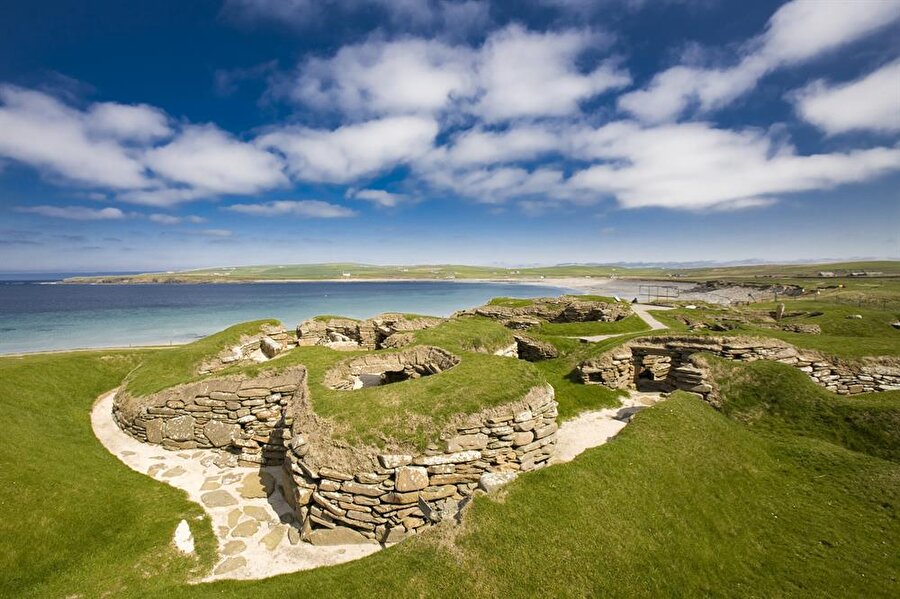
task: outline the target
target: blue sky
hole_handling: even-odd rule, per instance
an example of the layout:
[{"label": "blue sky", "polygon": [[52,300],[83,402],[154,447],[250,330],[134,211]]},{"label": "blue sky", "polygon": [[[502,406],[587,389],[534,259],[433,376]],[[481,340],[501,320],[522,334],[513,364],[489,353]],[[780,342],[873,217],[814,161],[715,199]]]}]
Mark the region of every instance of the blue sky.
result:
[{"label": "blue sky", "polygon": [[535,0],[527,3],[478,0],[242,0],[134,3],[94,0],[0,5],[0,270],[147,270],[245,264],[317,262],[531,264],[537,263],[780,260],[900,256],[900,0],[809,0],[744,2],[733,0]]}]

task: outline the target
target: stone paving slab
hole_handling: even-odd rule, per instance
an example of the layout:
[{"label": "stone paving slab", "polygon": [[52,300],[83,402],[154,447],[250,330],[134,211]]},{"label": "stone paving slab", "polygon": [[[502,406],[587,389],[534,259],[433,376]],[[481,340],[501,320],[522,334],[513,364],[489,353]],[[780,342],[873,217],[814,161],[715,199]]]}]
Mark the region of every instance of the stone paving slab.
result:
[{"label": "stone paving slab", "polygon": [[[218,543],[219,558],[211,572],[203,581],[222,579],[256,579],[346,562],[369,555],[380,549],[379,545],[372,544],[316,546],[300,541],[291,510],[280,492],[281,466],[258,468],[216,466],[220,453],[209,450],[195,450],[188,452],[170,452],[159,446],[142,443],[121,431],[112,419],[113,390],[99,398],[92,410],[91,421],[94,434],[107,449],[129,467],[164,483],[183,490],[209,514]],[[172,521],[173,534],[180,521],[173,516]],[[188,522],[189,526],[198,527],[198,522]]]}]

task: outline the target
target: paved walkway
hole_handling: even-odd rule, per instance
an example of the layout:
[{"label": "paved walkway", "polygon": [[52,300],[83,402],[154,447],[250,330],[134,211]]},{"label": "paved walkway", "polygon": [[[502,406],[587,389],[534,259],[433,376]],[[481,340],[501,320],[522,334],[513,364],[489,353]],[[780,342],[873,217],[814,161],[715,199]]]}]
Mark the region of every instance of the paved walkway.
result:
[{"label": "paved walkway", "polygon": [[[669,327],[659,321],[650,314],[650,311],[662,311],[671,310],[671,307],[664,307],[646,304],[632,304],[631,306],[636,315],[644,321],[650,328],[650,330],[661,330]],[[572,337],[588,342],[597,342],[621,336],[629,333],[614,334]]]},{"label": "paved walkway", "polygon": [[[280,489],[282,467],[250,468],[223,464],[219,453],[211,450],[168,451],[160,446],[142,443],[121,431],[111,416],[115,390],[100,397],[93,407],[91,420],[94,433],[109,451],[132,469],[185,491],[191,500],[201,505],[211,518],[213,530],[218,542],[219,559],[212,571],[204,580],[226,579],[255,579],[345,562],[372,554],[380,548],[378,544],[317,546],[301,541],[293,519],[292,511],[284,499]],[[172,520],[172,533],[180,522]]]},{"label": "paved walkway", "polygon": [[628,423],[633,415],[642,409],[654,404],[663,399],[659,393],[645,393],[633,391],[628,397],[623,399],[621,406],[586,412],[561,424],[557,433],[557,444],[552,463],[561,463],[570,461],[588,449],[602,445],[617,435]]}]

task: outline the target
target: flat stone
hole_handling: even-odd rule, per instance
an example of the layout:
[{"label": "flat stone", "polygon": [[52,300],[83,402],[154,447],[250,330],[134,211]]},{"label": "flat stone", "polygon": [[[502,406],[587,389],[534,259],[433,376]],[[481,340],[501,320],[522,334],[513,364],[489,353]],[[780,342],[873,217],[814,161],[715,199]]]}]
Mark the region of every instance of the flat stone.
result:
[{"label": "flat stone", "polygon": [[397,468],[395,475],[395,490],[401,492],[417,491],[427,487],[429,483],[429,479],[427,471],[424,467],[414,467],[406,466]]},{"label": "flat stone", "polygon": [[201,495],[201,502],[208,507],[225,507],[237,505],[238,501],[235,497],[225,490],[220,489],[206,493]]},{"label": "flat stone", "polygon": [[269,511],[262,507],[256,506],[246,506],[243,511],[244,514],[261,522],[266,522],[272,520],[273,518]]},{"label": "flat stone", "polygon": [[175,441],[188,441],[194,439],[194,429],[195,421],[194,417],[187,415],[183,415],[172,418],[166,421],[165,428],[165,436]]},{"label": "flat stone", "polygon": [[246,566],[246,558],[239,556],[226,558],[214,571],[214,574],[220,575],[232,572]]},{"label": "flat stone", "polygon": [[235,424],[229,424],[216,420],[212,420],[202,427],[204,434],[214,447],[223,447],[231,445],[241,429],[239,425]]},{"label": "flat stone", "polygon": [[227,525],[229,529],[234,528],[237,524],[242,516],[242,512],[239,508],[235,508],[230,511],[227,516]]},{"label": "flat stone", "polygon": [[294,526],[289,526],[287,535],[290,545],[298,545],[301,541],[301,534],[299,529]]},{"label": "flat stone", "polygon": [[161,443],[164,437],[164,420],[159,419],[148,420],[145,427],[148,443],[157,444]]},{"label": "flat stone", "polygon": [[271,529],[261,540],[262,544],[270,551],[274,551],[281,542],[285,535],[285,526],[280,525]]},{"label": "flat stone", "polygon": [[428,466],[455,463],[463,463],[478,460],[481,456],[481,452],[476,450],[465,451],[446,454],[441,454],[430,456],[419,456],[414,460],[415,464]]},{"label": "flat stone", "polygon": [[179,476],[185,473],[186,471],[182,466],[176,466],[164,472],[161,476],[165,478],[171,478]]},{"label": "flat stone", "polygon": [[264,498],[268,497],[274,491],[276,484],[274,476],[268,472],[264,471],[247,473],[237,491],[244,499]]},{"label": "flat stone", "polygon": [[470,450],[478,450],[483,449],[487,446],[489,439],[487,435],[483,433],[475,433],[477,434],[458,435],[446,441],[446,451],[452,453],[460,452]]},{"label": "flat stone", "polygon": [[307,535],[307,541],[314,545],[319,546],[353,544],[365,544],[374,542],[356,531],[346,527],[339,526],[332,529],[315,529]]},{"label": "flat stone", "polygon": [[456,485],[443,485],[445,486],[435,487],[428,490],[424,490],[420,492],[420,496],[423,501],[433,501],[452,496],[457,490]]},{"label": "flat stone", "polygon": [[249,537],[254,535],[260,529],[260,522],[254,519],[250,519],[242,522],[231,531],[231,536],[236,537]]},{"label": "flat stone", "polygon": [[241,552],[246,549],[246,545],[243,541],[237,540],[231,540],[226,543],[221,551],[225,555],[234,555]]},{"label": "flat stone", "polygon": [[378,455],[378,459],[383,468],[392,469],[407,465],[411,463],[414,456],[402,454],[384,454]]},{"label": "flat stone", "polygon": [[208,480],[203,483],[200,489],[202,491],[209,491],[219,489],[222,485],[216,481]]},{"label": "flat stone", "polygon": [[522,432],[514,433],[512,441],[514,446],[526,445],[530,443],[534,440],[534,433],[530,431],[524,431]]},{"label": "flat stone", "polygon": [[515,479],[518,476],[516,472],[499,472],[497,473],[486,473],[482,474],[479,480],[479,488],[488,493],[495,491],[501,487]]}]

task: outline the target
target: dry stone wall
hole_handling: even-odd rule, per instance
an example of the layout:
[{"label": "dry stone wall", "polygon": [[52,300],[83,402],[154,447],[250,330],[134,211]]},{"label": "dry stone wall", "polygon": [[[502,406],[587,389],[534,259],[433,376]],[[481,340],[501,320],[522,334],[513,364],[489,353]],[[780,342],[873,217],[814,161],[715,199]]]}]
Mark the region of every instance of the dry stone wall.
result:
[{"label": "dry stone wall", "polygon": [[377,385],[438,374],[455,366],[461,361],[458,357],[440,348],[428,346],[418,346],[413,348],[392,353],[383,353],[371,354],[343,362],[326,373],[324,383],[330,388],[340,390],[352,390],[367,386],[362,377],[374,377],[378,379]]},{"label": "dry stone wall", "polygon": [[242,465],[280,464],[283,460],[286,440],[290,437],[290,421],[285,417],[286,405],[306,394],[306,370],[300,365],[282,371],[253,378],[235,376],[209,379],[177,386],[146,397],[133,397],[123,388],[114,399],[113,418],[125,432],[144,442],[161,445],[168,449],[219,448],[235,455]]},{"label": "dry stone wall", "polygon": [[697,357],[698,353],[708,353],[731,360],[744,361],[771,360],[791,365],[808,374],[815,383],[835,393],[846,395],[900,389],[900,368],[891,358],[871,359],[861,363],[850,363],[827,358],[818,352],[801,350],[781,340],[743,337],[707,337],[662,336],[635,339],[594,359],[582,363],[577,370],[585,384],[599,384],[612,388],[632,388],[666,392],[678,389],[699,393],[715,404],[715,389]]},{"label": "dry stone wall", "polygon": [[365,349],[370,350],[401,346],[412,342],[413,338],[410,333],[435,326],[441,323],[443,319],[431,317],[421,317],[409,318],[402,314],[386,313],[369,320],[359,321],[345,318],[317,319],[306,320],[297,326],[297,342],[301,345],[326,345],[339,349]]},{"label": "dry stone wall", "polygon": [[488,305],[456,312],[453,317],[476,315],[500,321],[509,328],[517,330],[524,330],[540,324],[543,321],[558,323],[591,322],[595,321],[610,322],[620,320],[634,313],[629,304],[622,302],[608,302],[579,299],[575,297],[564,296],[559,298],[539,298],[525,306],[516,306]]},{"label": "dry stone wall", "polygon": [[423,452],[373,454],[361,452],[335,460],[335,454],[310,431],[307,405],[295,402],[292,435],[284,464],[289,482],[285,494],[303,525],[302,536],[314,544],[333,544],[351,542],[396,542],[434,523],[455,517],[476,489],[492,490],[523,472],[546,466],[551,457],[557,434],[557,406],[552,387],[547,385],[534,388],[519,402],[469,416],[445,432],[441,445],[433,445]]}]

